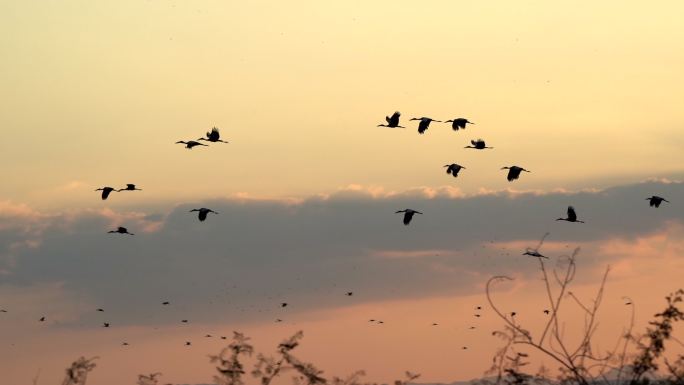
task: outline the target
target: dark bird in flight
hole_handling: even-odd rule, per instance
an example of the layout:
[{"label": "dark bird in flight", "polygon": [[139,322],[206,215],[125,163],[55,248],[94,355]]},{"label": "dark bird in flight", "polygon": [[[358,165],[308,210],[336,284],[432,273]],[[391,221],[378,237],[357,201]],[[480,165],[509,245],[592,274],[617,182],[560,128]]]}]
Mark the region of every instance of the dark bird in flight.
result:
[{"label": "dark bird in flight", "polygon": [[430,123],[433,121],[437,122],[441,122],[442,121],[432,119],[427,117],[423,117],[419,118],[414,118],[410,119],[411,121],[416,120],[420,120],[419,124],[418,129],[419,134],[423,134],[429,127]]},{"label": "dark bird in flight", "polygon": [[481,139],[476,139],[478,140],[471,140],[471,142],[472,146],[467,146],[463,148],[472,148],[480,150],[483,149],[493,149],[493,147],[487,147],[485,141]]},{"label": "dark bird in flight", "polygon": [[283,322],[282,321],[282,319],[279,319],[279,318],[274,321],[277,323]]},{"label": "dark bird in flight", "polygon": [[186,341],[185,344],[185,346],[191,346],[191,342],[190,341]]},{"label": "dark bird in flight", "polygon": [[282,304],[281,302],[281,307],[283,307],[283,308],[288,306],[288,303],[283,302]]},{"label": "dark bird in flight", "polygon": [[192,212],[199,212],[199,213],[198,217],[200,221],[205,221],[209,212],[210,213],[218,214],[218,212],[216,212],[210,209],[206,208],[201,208],[199,209],[193,209],[189,211]]},{"label": "dark bird in flight", "polygon": [[186,319],[181,320],[182,323],[188,323],[188,320]]},{"label": "dark bird in flight", "polygon": [[508,169],[507,178],[508,181],[511,182],[518,179],[522,171],[530,173],[530,171],[518,166],[511,166],[509,167],[503,167],[500,169]]},{"label": "dark bird in flight", "polygon": [[447,174],[451,174],[455,179],[457,177],[459,172],[461,169],[465,169],[465,167],[455,163],[451,163],[453,164],[445,165],[443,166],[447,168],[446,171]]},{"label": "dark bird in flight", "polygon": [[219,129],[217,127],[213,127],[210,131],[206,133],[206,138],[199,138],[198,141],[203,141],[216,142],[229,143],[229,142],[221,140],[220,137]]},{"label": "dark bird in flight", "polygon": [[432,323],[432,326],[438,326],[438,323]]},{"label": "dark bird in flight", "polygon": [[3,309],[0,309],[0,313],[7,313],[7,310]]},{"label": "dark bird in flight", "polygon": [[226,336],[222,336],[220,337],[222,340],[226,340],[228,338]]},{"label": "dark bird in flight", "polygon": [[353,294],[353,292],[348,292],[347,291],[346,296],[352,296]]},{"label": "dark bird in flight", "polygon": [[463,350],[467,350],[468,348],[465,346],[462,347]]},{"label": "dark bird in flight", "polygon": [[665,202],[670,203],[669,201],[662,197],[656,196],[655,195],[645,199],[650,201],[649,202],[650,207],[654,207],[658,208],[662,202]]},{"label": "dark bird in flight", "polygon": [[483,308],[481,306],[477,306],[476,309],[476,310],[480,310]]},{"label": "dark bird in flight", "polygon": [[195,141],[190,140],[192,141],[179,141],[175,143],[178,144],[185,144],[185,148],[187,149],[191,149],[196,146],[209,146]]},{"label": "dark bird in flight", "polygon": [[103,312],[105,311],[101,308],[98,308],[97,311],[99,312]]},{"label": "dark bird in flight", "polygon": [[537,248],[529,248],[531,247],[526,248],[526,252],[521,255],[526,255],[540,258],[544,258],[548,259],[549,258],[539,253],[539,249],[543,243],[545,239],[549,234],[548,231],[542,238],[536,247]]},{"label": "dark bird in flight", "polygon": [[123,341],[122,346],[129,346],[129,343],[125,342],[124,343]]},{"label": "dark bird in flight", "polygon": [[373,319],[371,319],[367,322],[374,322],[377,320]]},{"label": "dark bird in flight", "polygon": [[570,206],[568,206],[567,213],[567,218],[560,218],[556,219],[557,221],[561,220],[571,222],[575,222],[584,223],[584,222],[577,219],[577,216],[574,207]]},{"label": "dark bird in flight", "polygon": [[515,317],[517,313],[516,312],[512,312],[510,313],[511,317]]},{"label": "dark bird in flight", "polygon": [[479,314],[474,314],[474,316],[479,318],[480,317],[482,316]]},{"label": "dark bird in flight", "polygon": [[477,328],[474,326],[471,326],[468,328],[472,330],[475,329]]},{"label": "dark bird in flight", "polygon": [[103,327],[108,328],[110,327],[110,323],[105,322],[104,324],[103,322]]},{"label": "dark bird in flight", "polygon": [[166,301],[162,302],[162,305],[168,305],[171,303],[169,301]]},{"label": "dark bird in flight", "polygon": [[400,210],[395,212],[398,213],[404,213],[403,221],[404,225],[409,225],[412,219],[414,214],[423,214],[423,213],[410,209],[404,209],[406,210]]},{"label": "dark bird in flight", "polygon": [[458,131],[460,129],[464,129],[466,128],[466,124],[474,124],[474,123],[465,118],[457,118],[452,120],[448,120],[444,123],[447,123],[451,122],[452,124],[452,128],[454,131]]},{"label": "dark bird in flight", "polygon": [[46,319],[46,317],[44,316],[40,318],[39,321],[40,322],[44,322]]},{"label": "dark bird in flight", "polygon": [[205,337],[206,338],[210,338],[213,337],[209,334],[206,334]]},{"label": "dark bird in flight", "polygon": [[127,187],[122,189],[117,190],[117,192],[126,191],[142,191],[142,189],[137,188],[135,184],[126,184]]},{"label": "dark bird in flight", "polygon": [[93,191],[102,191],[101,196],[102,200],[106,200],[112,191],[117,191],[117,190],[111,187],[106,186],[106,187],[99,188]]},{"label": "dark bird in flight", "polygon": [[113,233],[124,234],[134,235],[133,233],[129,233],[127,229],[124,227],[118,227],[117,230],[112,230],[107,232],[109,233]]},{"label": "dark bird in flight", "polygon": [[548,315],[550,312],[548,309],[543,310],[544,313]]},{"label": "dark bird in flight", "polygon": [[386,116],[386,120],[387,124],[379,124],[378,127],[403,128],[406,128],[404,127],[399,125],[399,121],[401,114],[398,110],[391,116]]}]

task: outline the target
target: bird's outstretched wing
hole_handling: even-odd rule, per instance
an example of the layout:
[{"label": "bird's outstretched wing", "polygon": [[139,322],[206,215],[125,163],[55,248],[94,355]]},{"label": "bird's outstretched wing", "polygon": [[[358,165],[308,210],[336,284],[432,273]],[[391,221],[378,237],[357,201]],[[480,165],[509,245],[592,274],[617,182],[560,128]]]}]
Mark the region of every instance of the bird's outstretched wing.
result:
[{"label": "bird's outstretched wing", "polygon": [[575,210],[573,206],[569,206],[567,210],[568,220],[571,221],[576,221],[577,217]]},{"label": "bird's outstretched wing", "polygon": [[550,234],[549,232],[546,232],[541,239],[535,249],[535,251],[539,251],[537,250],[541,247],[545,240]]}]

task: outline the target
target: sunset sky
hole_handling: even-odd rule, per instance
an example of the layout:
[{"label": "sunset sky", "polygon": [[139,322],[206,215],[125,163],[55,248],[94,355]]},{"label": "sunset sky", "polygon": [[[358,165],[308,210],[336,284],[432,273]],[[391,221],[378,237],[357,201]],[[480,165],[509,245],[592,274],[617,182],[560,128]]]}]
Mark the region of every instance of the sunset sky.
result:
[{"label": "sunset sky", "polygon": [[[250,334],[259,351],[271,352],[280,340],[301,329],[305,336],[299,356],[335,376],[365,368],[369,380],[391,382],[407,370],[422,373],[421,382],[447,382],[481,377],[500,341],[490,335],[502,324],[485,304],[484,285],[490,276],[505,274],[517,278],[499,293],[503,309],[516,310],[533,331],[543,320],[544,300],[537,261],[519,254],[550,231],[545,248],[553,264],[580,246],[575,293],[589,300],[607,266],[611,266],[597,339],[608,349],[630,319],[623,296],[634,299],[640,328],[664,305],[663,296],[682,286],[684,243],[684,2],[566,1],[331,1],[0,0],[0,162],[0,310],[0,370],[8,384],[29,383],[39,370],[40,384],[58,383],[66,366],[78,356],[101,356],[91,381],[104,385],[133,384],[139,373],[164,372],[163,380],[180,384],[210,383],[213,372],[206,355],[217,353],[225,341],[202,338],[206,334],[230,336],[234,329]],[[454,132],[447,123],[433,123],[423,136],[410,118],[424,116],[442,120],[465,117],[476,124]],[[196,140],[214,125],[229,142],[187,150],[175,141]],[[94,190],[103,186],[122,187],[135,182],[143,191],[114,193],[104,202]],[[501,166],[518,165],[532,171],[511,184]],[[201,224],[189,209],[206,206],[220,212]],[[406,128],[376,127],[397,109]],[[585,224],[556,222],[572,204]],[[407,227],[395,211],[407,208],[421,211]],[[480,137],[494,150],[476,151],[462,148]],[[644,199],[657,194],[671,201],[654,210]],[[465,165],[457,179],[445,174],[444,164]],[[135,237],[105,233],[119,225],[128,227]],[[568,310],[568,325],[582,321],[576,313]],[[484,306],[481,319],[473,317],[475,306]],[[385,319],[384,325],[368,325],[369,318]]]}]

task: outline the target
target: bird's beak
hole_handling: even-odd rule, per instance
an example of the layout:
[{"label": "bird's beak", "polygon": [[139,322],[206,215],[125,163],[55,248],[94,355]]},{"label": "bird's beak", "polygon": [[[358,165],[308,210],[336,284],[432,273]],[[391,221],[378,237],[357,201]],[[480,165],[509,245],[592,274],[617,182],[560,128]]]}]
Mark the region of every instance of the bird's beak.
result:
[{"label": "bird's beak", "polygon": [[448,120],[444,122],[447,122],[445,123],[453,122],[453,120]]}]

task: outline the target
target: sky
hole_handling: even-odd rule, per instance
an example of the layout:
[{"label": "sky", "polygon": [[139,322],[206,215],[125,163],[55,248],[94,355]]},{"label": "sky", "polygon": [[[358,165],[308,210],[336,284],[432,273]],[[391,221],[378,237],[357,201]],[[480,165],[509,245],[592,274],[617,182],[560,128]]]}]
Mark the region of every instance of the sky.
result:
[{"label": "sky", "polygon": [[[684,231],[684,154],[683,4],[671,0],[649,6],[635,2],[447,1],[408,2],[220,1],[4,1],[0,4],[0,130],[6,139],[0,142],[0,310],[0,369],[11,383],[26,383],[40,370],[41,383],[57,383],[68,363],[82,354],[102,357],[92,379],[101,385],[133,383],[138,373],[161,371],[173,383],[208,383],[213,373],[205,355],[218,352],[222,341],[201,336],[243,330],[266,352],[296,330],[305,330],[301,358],[311,358],[329,374],[341,375],[364,368],[371,380],[390,382],[406,370],[422,373],[424,381],[445,382],[481,377],[499,343],[489,335],[502,324],[487,307],[476,321],[472,309],[485,305],[484,285],[490,276],[506,274],[517,279],[501,288],[502,302],[532,314],[541,308],[538,262],[519,254],[546,234],[552,265],[580,246],[577,292],[590,297],[607,265],[611,266],[603,314],[605,324],[628,322],[623,296],[633,298],[641,326],[663,305],[662,297],[677,288]],[[437,121],[421,136],[411,118],[424,116],[442,120],[464,117],[475,123],[457,132]],[[186,150],[176,140],[195,140],[216,125],[227,142]],[[105,186],[121,187],[133,182],[143,191],[114,193],[104,201],[94,189]],[[532,171],[509,183],[501,167],[518,165]],[[557,222],[571,204],[586,224]],[[188,210],[207,206],[219,212],[201,223]],[[404,128],[376,127],[398,109]],[[421,211],[407,227],[395,211],[407,208]],[[655,193],[672,201],[655,210],[644,200]],[[466,167],[456,179],[446,174],[443,166],[454,162]],[[484,138],[492,150],[463,149],[476,138]],[[136,236],[105,233],[122,224]],[[597,338],[612,342],[616,331],[606,327]],[[386,318],[384,325],[368,325],[368,318]],[[527,321],[537,326],[540,317],[530,315]],[[181,346],[192,338],[192,350]]]}]

